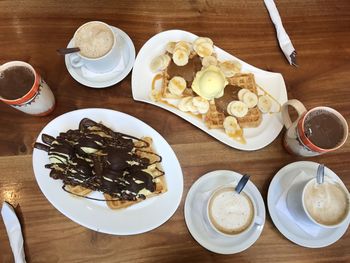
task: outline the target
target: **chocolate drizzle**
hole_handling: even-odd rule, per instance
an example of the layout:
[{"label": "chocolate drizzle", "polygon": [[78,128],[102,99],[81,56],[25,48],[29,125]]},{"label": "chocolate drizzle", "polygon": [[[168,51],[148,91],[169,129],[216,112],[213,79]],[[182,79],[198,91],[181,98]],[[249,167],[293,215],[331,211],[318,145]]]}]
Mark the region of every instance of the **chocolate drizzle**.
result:
[{"label": "chocolate drizzle", "polygon": [[[109,194],[112,198],[120,200],[130,200],[145,199],[145,195],[139,192],[145,189],[150,192],[155,192],[155,177],[145,171],[148,167],[156,163],[161,163],[162,157],[145,149],[150,146],[148,142],[129,135],[113,131],[102,124],[97,123],[90,119],[84,118],[79,125],[79,129],[62,132],[55,138],[49,135],[43,134],[42,141],[47,144],[35,143],[34,147],[41,150],[47,151],[51,163],[46,165],[46,168],[51,169],[50,176],[54,179],[59,179],[63,181],[63,190],[70,192],[65,186],[81,186],[95,191],[99,191]],[[155,155],[157,160],[151,163],[149,159],[140,157],[142,152]],[[160,173],[159,177],[164,175],[163,171],[157,169]]]}]

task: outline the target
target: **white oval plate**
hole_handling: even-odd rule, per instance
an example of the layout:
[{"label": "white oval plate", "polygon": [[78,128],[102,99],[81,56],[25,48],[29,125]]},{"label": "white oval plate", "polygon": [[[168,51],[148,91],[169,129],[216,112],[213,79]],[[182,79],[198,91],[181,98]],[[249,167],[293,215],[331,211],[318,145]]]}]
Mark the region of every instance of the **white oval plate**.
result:
[{"label": "white oval plate", "polygon": [[[273,178],[270,184],[268,192],[268,207],[271,218],[278,230],[289,240],[301,246],[311,248],[321,248],[332,244],[341,238],[346,231],[349,225],[350,219],[337,228],[331,229],[325,229],[319,233],[317,237],[314,237],[306,233],[292,220],[282,214],[276,209],[276,205],[281,195],[294,179],[302,170],[305,174],[310,175],[310,179],[315,175],[319,164],[311,161],[299,161],[287,165],[280,169]],[[331,170],[327,167],[325,167],[325,175],[330,177],[342,184],[343,184],[338,176]]]},{"label": "white oval plate", "polygon": [[254,201],[257,205],[257,214],[263,220],[262,224],[253,226],[248,232],[238,236],[229,237],[224,235],[221,235],[212,229],[206,215],[206,209],[208,200],[211,193],[220,186],[230,184],[234,182],[238,182],[242,175],[233,171],[225,170],[216,170],[208,173],[200,177],[191,187],[187,195],[185,203],[184,210],[186,224],[192,236],[200,245],[213,252],[221,254],[231,254],[238,253],[246,249],[247,249],[255,243],[262,233],[265,222],[265,206],[261,194],[254,184],[250,180],[243,190],[247,192],[254,198]]},{"label": "white oval plate", "polygon": [[[73,196],[61,189],[63,184],[61,180],[55,180],[49,177],[50,170],[43,167],[50,162],[48,156],[45,151],[34,149],[33,154],[33,167],[35,176],[38,184],[42,192],[53,206],[70,219],[81,225],[96,231],[110,234],[121,235],[129,235],[143,233],[151,230],[163,224],[173,215],[180,203],[183,190],[183,177],[181,168],[176,156],[171,147],[160,134],[148,125],[136,118],[121,112],[105,109],[83,109],[66,113],[56,118],[46,125],[39,135],[37,141],[41,142],[41,135],[44,133],[56,137],[60,132],[64,132],[70,129],[77,129],[80,120],[86,117],[103,124],[115,131],[132,135],[139,138],[143,136],[149,136],[153,138],[154,147],[158,154],[162,156],[162,166],[165,172],[168,191],[158,196],[146,200],[125,209],[117,210],[111,210],[104,201],[97,201]],[[102,192],[94,192],[92,197],[103,198]]]},{"label": "white oval plate", "polygon": [[[270,114],[263,114],[263,120],[259,127],[255,128],[245,128],[244,133],[247,143],[242,144],[227,136],[223,130],[219,129],[208,129],[203,121],[179,110],[161,103],[152,101],[150,97],[153,77],[156,75],[150,69],[149,65],[152,59],[157,56],[164,53],[166,44],[170,41],[176,41],[183,40],[193,42],[198,36],[186,31],[178,30],[168,30],[160,33],[154,36],[145,43],[139,52],[136,58],[132,74],[132,87],[133,99],[152,104],[165,109],[181,117],[209,134],[220,141],[234,148],[248,151],[261,149],[271,143],[279,134],[283,127],[280,113]],[[219,60],[238,60],[242,65],[242,71],[253,73],[255,76],[256,83],[267,91],[277,100],[282,104],[287,101],[287,93],[282,74],[269,72],[262,70],[250,65],[215,46],[214,50],[217,54]]]}]

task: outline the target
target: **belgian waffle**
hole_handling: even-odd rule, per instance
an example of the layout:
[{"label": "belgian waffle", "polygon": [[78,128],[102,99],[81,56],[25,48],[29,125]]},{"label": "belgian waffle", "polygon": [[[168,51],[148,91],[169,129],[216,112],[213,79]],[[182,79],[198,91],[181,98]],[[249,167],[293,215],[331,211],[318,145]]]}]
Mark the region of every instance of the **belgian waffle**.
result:
[{"label": "belgian waffle", "polygon": [[235,85],[241,87],[239,88],[243,88],[247,89],[256,94],[258,94],[254,76],[252,73],[238,73],[233,76],[234,77],[229,78],[229,81],[231,85]]},{"label": "belgian waffle", "polygon": [[209,109],[205,116],[204,120],[206,125],[209,129],[222,128],[223,128],[223,124],[225,117],[225,115],[217,110],[217,108],[214,100],[213,100],[209,102]]},{"label": "belgian waffle", "polygon": [[237,118],[237,121],[241,128],[252,128],[257,127],[261,124],[262,118],[262,114],[260,110],[256,107],[249,109],[247,115],[241,118]]}]

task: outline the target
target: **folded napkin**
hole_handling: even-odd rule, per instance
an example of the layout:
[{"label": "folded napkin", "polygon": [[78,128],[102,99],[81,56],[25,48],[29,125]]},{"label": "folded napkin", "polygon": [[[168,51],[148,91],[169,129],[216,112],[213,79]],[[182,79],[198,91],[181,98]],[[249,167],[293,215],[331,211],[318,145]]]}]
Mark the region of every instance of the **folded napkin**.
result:
[{"label": "folded napkin", "polygon": [[13,207],[6,202],[4,202],[2,208],[1,212],[6,229],[10,241],[10,245],[14,256],[15,262],[16,263],[24,263],[26,262],[23,244],[23,238],[21,228],[21,226],[13,208]]},{"label": "folded napkin", "polygon": [[323,229],[311,221],[302,220],[299,218],[295,218],[290,212],[288,209],[286,201],[287,199],[287,195],[290,188],[294,185],[299,183],[310,179],[309,175],[308,177],[302,170],[288,185],[289,187],[286,188],[281,195],[277,202],[276,207],[277,211],[291,220],[302,230],[306,233],[316,238]]},{"label": "folded napkin", "polygon": [[281,48],[289,63],[292,65],[291,55],[295,50],[292,44],[290,39],[285,30],[282,23],[281,18],[278,11],[276,6],[273,0],[264,0],[265,5],[270,15],[271,19],[275,26],[280,47]]}]

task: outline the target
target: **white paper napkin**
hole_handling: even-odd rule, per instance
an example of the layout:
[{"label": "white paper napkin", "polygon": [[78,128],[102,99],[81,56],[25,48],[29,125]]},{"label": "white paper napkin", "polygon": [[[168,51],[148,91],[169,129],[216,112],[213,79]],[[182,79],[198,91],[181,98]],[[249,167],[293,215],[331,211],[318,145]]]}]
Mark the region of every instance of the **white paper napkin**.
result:
[{"label": "white paper napkin", "polygon": [[24,263],[26,262],[23,244],[23,238],[21,228],[21,226],[13,208],[13,207],[6,202],[4,202],[2,208],[1,212],[2,216],[6,229],[10,241],[10,245],[14,256],[15,262],[16,263]]},{"label": "white paper napkin", "polygon": [[115,68],[108,72],[104,73],[96,73],[91,71],[85,67],[81,67],[82,74],[84,78],[90,79],[94,81],[104,81],[114,77],[120,73],[125,69],[125,64],[123,56],[120,56],[120,60],[118,64]]},{"label": "white paper napkin", "polygon": [[292,185],[293,185],[305,180],[310,179],[302,170],[289,184],[289,188],[288,186],[281,195],[277,202],[276,207],[277,211],[281,213],[291,220],[302,230],[306,233],[316,238],[323,229],[311,221],[309,222],[299,220],[292,215],[288,210],[286,201],[287,199],[287,194]]},{"label": "white paper napkin", "polygon": [[265,5],[270,15],[271,19],[275,26],[280,47],[290,64],[292,65],[291,57],[290,56],[295,49],[294,48],[289,37],[284,28],[279,13],[275,4],[273,0],[264,0]]}]

